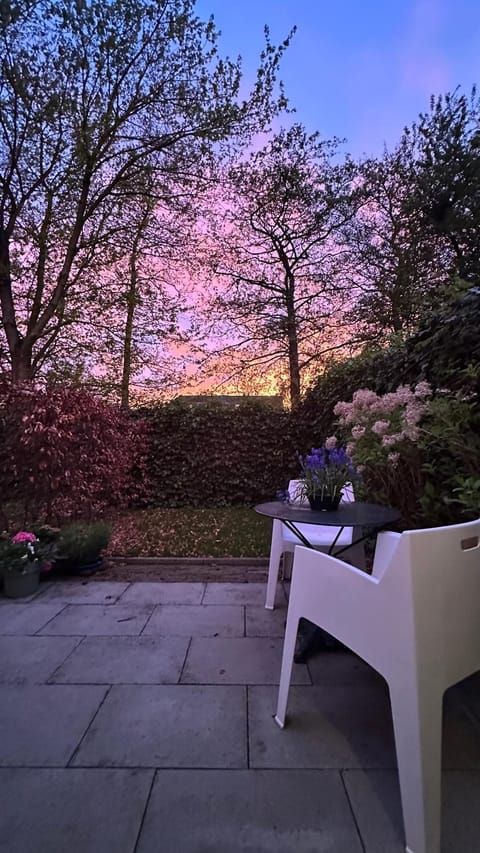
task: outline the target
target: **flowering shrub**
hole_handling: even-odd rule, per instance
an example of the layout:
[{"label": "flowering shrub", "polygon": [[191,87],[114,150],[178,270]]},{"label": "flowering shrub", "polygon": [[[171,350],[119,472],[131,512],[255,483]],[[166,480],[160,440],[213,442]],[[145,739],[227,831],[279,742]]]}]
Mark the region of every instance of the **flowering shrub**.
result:
[{"label": "flowering shrub", "polygon": [[51,569],[51,561],[55,554],[55,540],[58,533],[53,528],[43,527],[36,533],[28,531],[20,531],[10,537],[5,531],[0,538],[0,569],[4,572],[23,574],[42,568],[46,570]]},{"label": "flowering shrub", "polygon": [[343,488],[347,482],[351,482],[356,476],[352,460],[344,447],[337,447],[337,439],[334,435],[326,440],[324,447],[312,448],[311,453],[300,457],[302,492],[307,498],[336,498],[340,496]]},{"label": "flowering shrub", "polygon": [[406,385],[401,386],[395,391],[380,396],[368,389],[361,389],[354,394],[351,402],[338,402],[334,409],[339,425],[344,430],[347,443],[347,452],[351,454],[359,472],[363,473],[364,485],[367,498],[384,503],[391,503],[401,509],[404,519],[414,521],[419,497],[422,492],[425,477],[423,469],[424,455],[419,441],[422,431],[420,424],[430,410],[431,389],[427,382],[421,382],[416,385],[413,391]]}]

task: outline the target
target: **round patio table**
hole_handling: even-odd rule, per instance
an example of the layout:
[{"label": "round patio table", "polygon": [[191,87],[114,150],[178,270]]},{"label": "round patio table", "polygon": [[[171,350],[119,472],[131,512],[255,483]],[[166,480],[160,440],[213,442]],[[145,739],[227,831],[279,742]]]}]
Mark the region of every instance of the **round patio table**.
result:
[{"label": "round patio table", "polygon": [[255,511],[262,515],[281,520],[289,530],[297,536],[300,543],[308,547],[313,547],[304,532],[300,531],[296,525],[300,524],[328,526],[340,528],[333,538],[328,553],[332,553],[339,536],[345,527],[359,528],[363,533],[348,546],[336,551],[335,557],[366,538],[372,533],[397,522],[402,515],[397,509],[376,504],[353,501],[340,504],[338,509],[334,511],[325,511],[311,510],[309,506],[300,506],[279,501],[275,501],[255,505]]},{"label": "round patio table", "polygon": [[[298,529],[299,524],[328,526],[338,528],[336,533],[332,533],[332,540],[327,553],[332,554],[339,536],[345,527],[352,527],[354,531],[351,543],[335,551],[335,557],[338,557],[354,545],[385,528],[396,523],[401,517],[400,511],[394,508],[375,504],[354,501],[342,503],[336,511],[312,511],[309,506],[302,506],[276,501],[255,505],[255,511],[259,514],[279,520],[299,539],[299,543],[307,547],[313,548],[306,533]],[[336,648],[340,645],[329,633],[302,618],[299,627],[299,637],[295,657],[295,663],[304,663],[315,651]],[[359,535],[355,536],[358,529]]]}]

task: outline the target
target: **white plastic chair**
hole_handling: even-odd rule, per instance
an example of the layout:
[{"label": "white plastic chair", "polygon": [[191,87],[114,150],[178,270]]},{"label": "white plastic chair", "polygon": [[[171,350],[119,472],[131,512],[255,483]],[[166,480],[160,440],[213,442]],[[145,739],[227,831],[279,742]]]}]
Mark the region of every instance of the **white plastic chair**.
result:
[{"label": "white plastic chair", "polygon": [[334,557],[303,547],[296,548],[293,568],[276,718],[278,725],[284,725],[298,622],[302,616],[322,627],[354,651],[384,676],[389,685],[406,840],[408,853],[440,853],[440,816],[442,712],[442,696],[447,688],[480,669],[480,523],[479,519],[468,523],[424,530],[379,534],[371,576]]},{"label": "white plastic chair", "polygon": [[[276,519],[273,521],[265,609],[274,609],[275,594],[277,585],[281,559],[283,554],[283,578],[289,577],[295,547],[301,544],[301,540],[284,525],[282,521]],[[339,531],[339,528],[325,525],[295,524],[297,528],[306,538],[313,548],[324,551],[328,551]],[[365,560],[363,542],[350,547],[354,536],[354,528],[344,528],[337,539],[333,552],[348,547],[344,557],[361,569],[365,569]],[[288,489],[290,502],[295,505],[308,504],[307,498],[299,496],[300,481],[291,479]],[[346,484],[343,490],[342,502],[354,502],[354,493],[352,484]]]}]

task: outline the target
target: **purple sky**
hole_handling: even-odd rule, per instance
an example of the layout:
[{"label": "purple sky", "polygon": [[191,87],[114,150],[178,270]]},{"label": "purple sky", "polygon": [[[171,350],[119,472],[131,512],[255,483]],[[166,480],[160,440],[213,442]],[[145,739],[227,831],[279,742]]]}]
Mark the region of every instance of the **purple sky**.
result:
[{"label": "purple sky", "polygon": [[296,107],[295,120],[303,122],[309,131],[319,130],[323,137],[339,136],[348,140],[344,149],[357,158],[363,154],[381,154],[385,141],[389,147],[397,142],[404,126],[412,123],[420,112],[428,109],[430,95],[452,91],[458,84],[466,94],[480,77],[480,0],[327,0],[197,0],[196,12],[203,20],[213,13],[218,28],[222,31],[221,52],[233,56],[242,55],[246,79],[253,77],[256,58],[263,45],[263,26],[268,23],[273,43],[281,42],[293,25],[297,24],[297,32],[283,60],[281,74],[291,105]]}]

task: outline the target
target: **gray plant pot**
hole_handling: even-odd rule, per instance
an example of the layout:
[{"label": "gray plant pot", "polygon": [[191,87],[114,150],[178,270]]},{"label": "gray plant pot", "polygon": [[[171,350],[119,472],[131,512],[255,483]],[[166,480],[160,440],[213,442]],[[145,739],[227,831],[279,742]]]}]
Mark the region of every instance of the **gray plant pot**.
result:
[{"label": "gray plant pot", "polygon": [[38,590],[39,586],[39,568],[23,574],[5,571],[3,575],[4,589],[5,595],[10,598],[18,598],[30,596]]}]

